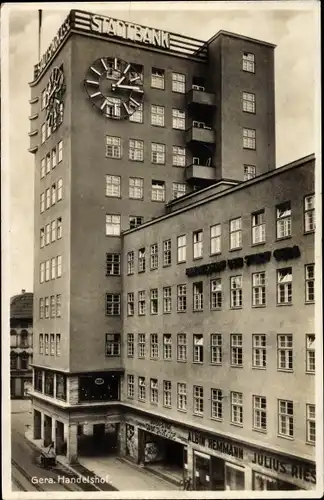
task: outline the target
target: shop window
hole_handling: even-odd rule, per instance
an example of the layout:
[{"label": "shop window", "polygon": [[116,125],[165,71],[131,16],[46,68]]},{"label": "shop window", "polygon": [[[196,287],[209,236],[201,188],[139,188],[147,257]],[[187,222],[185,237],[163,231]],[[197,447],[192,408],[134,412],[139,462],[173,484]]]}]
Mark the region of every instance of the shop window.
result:
[{"label": "shop window", "polygon": [[45,371],[44,391],[45,394],[52,397],[54,396],[54,374],[50,372]]},{"label": "shop window", "polygon": [[245,488],[245,476],[244,471],[243,469],[238,467],[233,464],[229,465],[230,464],[226,464],[225,467],[225,489],[228,490],[244,490]]},{"label": "shop window", "polygon": [[66,375],[56,374],[56,397],[59,399],[66,401]]},{"label": "shop window", "polygon": [[79,401],[119,401],[119,379],[120,375],[111,372],[107,374],[108,373],[99,373],[93,374],[83,375],[79,377]]},{"label": "shop window", "polygon": [[35,369],[34,370],[34,389],[39,392],[43,392],[43,373],[41,370]]}]

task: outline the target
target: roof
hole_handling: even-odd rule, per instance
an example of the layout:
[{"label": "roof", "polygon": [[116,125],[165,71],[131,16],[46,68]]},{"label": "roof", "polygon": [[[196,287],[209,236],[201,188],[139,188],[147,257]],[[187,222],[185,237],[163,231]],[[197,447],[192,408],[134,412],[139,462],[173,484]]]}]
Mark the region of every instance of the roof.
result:
[{"label": "roof", "polygon": [[10,298],[10,318],[23,319],[33,318],[33,293],[26,292],[21,294],[14,296]]}]

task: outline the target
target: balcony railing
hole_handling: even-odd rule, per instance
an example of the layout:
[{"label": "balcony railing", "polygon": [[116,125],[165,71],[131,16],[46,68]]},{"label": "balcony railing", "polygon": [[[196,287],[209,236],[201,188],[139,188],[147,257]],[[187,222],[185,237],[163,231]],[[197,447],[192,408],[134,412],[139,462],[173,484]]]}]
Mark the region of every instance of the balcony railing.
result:
[{"label": "balcony railing", "polygon": [[204,124],[200,122],[193,121],[190,128],[186,130],[186,143],[195,142],[200,142],[208,144],[213,144],[215,141],[215,135],[214,130]]},{"label": "balcony railing", "polygon": [[214,183],[216,179],[216,172],[215,167],[211,166],[199,165],[193,164],[186,167],[185,172],[185,178],[187,182],[195,182],[193,183],[208,185]]},{"label": "balcony railing", "polygon": [[196,89],[192,88],[187,94],[186,97],[187,105],[197,105],[208,106],[212,107],[216,105],[216,99],[215,94],[207,92],[201,89]]}]

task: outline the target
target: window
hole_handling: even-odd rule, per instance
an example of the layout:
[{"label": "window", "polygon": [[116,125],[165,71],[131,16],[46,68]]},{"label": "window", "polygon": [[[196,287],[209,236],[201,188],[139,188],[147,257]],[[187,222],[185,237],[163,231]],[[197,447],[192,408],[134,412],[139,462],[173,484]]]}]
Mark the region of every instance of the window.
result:
[{"label": "window", "polygon": [[50,334],[50,355],[53,356],[54,356],[55,352],[55,336],[54,334]]},{"label": "window", "polygon": [[134,334],[132,333],[128,333],[127,336],[127,357],[132,358],[134,357]]},{"label": "window", "polygon": [[42,214],[45,210],[45,194],[43,193],[41,193],[40,198],[40,211]]},{"label": "window", "polygon": [[177,286],[177,311],[180,312],[185,312],[187,308],[186,293],[186,284],[182,284]]},{"label": "window", "polygon": [[304,228],[305,232],[310,232],[315,231],[316,226],[315,223],[315,196],[313,195],[309,195],[304,198]]},{"label": "window", "polygon": [[146,267],[145,256],[145,248],[140,248],[138,252],[138,272],[145,272]]},{"label": "window", "polygon": [[266,366],[266,335],[262,334],[253,334],[252,337],[252,356],[253,354],[252,361],[252,366],[255,368],[265,368]]},{"label": "window", "polygon": [[187,390],[186,383],[178,383],[177,386],[177,408],[182,411],[186,411],[187,409]]},{"label": "window", "polygon": [[243,423],[243,394],[241,393],[235,392],[231,392],[231,421],[232,423],[242,425]]},{"label": "window", "polygon": [[166,149],[164,144],[152,143],[151,146],[151,159],[152,163],[157,164],[165,164],[165,161]]},{"label": "window", "polygon": [[187,361],[187,335],[185,334],[178,334],[177,337],[177,360],[180,361]]},{"label": "window", "polygon": [[120,235],[121,225],[121,219],[120,215],[107,214],[106,217],[106,235],[114,236],[118,236]]},{"label": "window", "polygon": [[167,407],[171,407],[172,405],[172,386],[171,381],[165,381],[164,379],[163,384],[163,405]]},{"label": "window", "polygon": [[56,297],[56,317],[61,317],[61,294],[57,294]]},{"label": "window", "polygon": [[291,204],[290,202],[286,202],[276,207],[277,221],[277,239],[284,238],[291,236]]},{"label": "window", "polygon": [[49,355],[49,335],[47,334],[45,334],[45,355]]},{"label": "window", "polygon": [[47,260],[45,263],[45,281],[49,281],[50,279],[50,260]]},{"label": "window", "polygon": [[252,72],[250,73],[255,73],[255,55],[251,53],[248,53],[244,52],[243,55],[242,63],[242,67],[243,71]]},{"label": "window", "polygon": [[40,175],[41,179],[45,177],[45,158],[43,158],[42,160],[41,158],[41,162]]},{"label": "window", "polygon": [[141,102],[140,106],[137,107],[136,111],[133,112],[129,117],[129,121],[139,123],[143,123],[143,105]]},{"label": "window", "polygon": [[172,338],[171,334],[163,334],[163,356],[164,360],[171,360],[172,358]]},{"label": "window", "polygon": [[49,153],[47,156],[46,154],[46,174],[50,173],[51,169],[51,157]]},{"label": "window", "polygon": [[230,278],[230,288],[231,304],[231,308],[241,308],[242,306],[242,276],[235,276]]},{"label": "window", "polygon": [[43,354],[44,352],[44,336],[43,334],[39,334],[39,354]]},{"label": "window", "polygon": [[146,341],[144,333],[139,333],[138,336],[138,357],[140,358],[144,358],[145,356]]},{"label": "window", "polygon": [[216,389],[212,388],[211,391],[211,418],[214,418],[218,420],[222,420],[223,416],[223,397],[222,390],[220,389]]},{"label": "window", "polygon": [[174,129],[185,130],[185,117],[186,119],[185,111],[180,110],[176,109],[172,109],[172,128]]},{"label": "window", "polygon": [[53,206],[56,202],[56,184],[53,184],[51,187],[51,203]]},{"label": "window", "polygon": [[158,244],[156,243],[150,246],[150,269],[153,270],[158,268]]},{"label": "window", "polygon": [[158,289],[151,289],[150,292],[150,310],[151,314],[158,314]]},{"label": "window", "polygon": [[120,314],[120,294],[115,294],[107,293],[106,296],[106,315],[109,316],[119,316]]},{"label": "window", "polygon": [[46,122],[46,138],[49,138],[51,134],[51,127],[48,122],[47,124]]},{"label": "window", "polygon": [[121,191],[121,180],[120,176],[108,175],[106,175],[106,196],[115,197],[120,197]]},{"label": "window", "polygon": [[120,260],[121,262],[120,254],[116,253],[106,253],[106,276],[111,276],[109,275],[118,276],[120,275]]},{"label": "window", "polygon": [[106,357],[109,357],[120,356],[121,345],[121,341],[120,334],[106,334]]},{"label": "window", "polygon": [[49,209],[51,205],[51,192],[49,187],[45,192],[46,196],[46,209]]},{"label": "window", "polygon": [[135,251],[132,251],[127,253],[127,274],[129,275],[134,274],[135,263],[134,252]]},{"label": "window", "polygon": [[199,311],[203,310],[203,282],[198,282],[193,284],[193,310],[195,311]]},{"label": "window", "polygon": [[57,224],[56,220],[55,220],[51,222],[51,242],[54,242],[56,240],[56,236],[57,232],[56,225]]},{"label": "window", "polygon": [[175,183],[174,181],[172,189],[173,191],[173,199],[176,199],[181,197],[185,195],[186,193],[186,184],[184,183]]},{"label": "window", "polygon": [[41,125],[41,144],[45,143],[46,137],[46,127],[45,123]]},{"label": "window", "polygon": [[158,338],[158,334],[151,334],[150,337],[150,357],[153,359],[158,359],[159,353],[159,347]]},{"label": "window", "polygon": [[62,237],[62,219],[61,217],[57,219],[57,239],[61,239]]},{"label": "window", "polygon": [[221,253],[221,224],[217,224],[210,227],[210,254],[212,255]]},{"label": "window", "polygon": [[152,201],[160,201],[164,202],[165,200],[165,182],[163,181],[158,181],[152,180],[152,190],[151,197]]},{"label": "window", "polygon": [[267,412],[266,397],[258,396],[253,395],[253,429],[257,430],[266,431],[267,429]]},{"label": "window", "polygon": [[40,283],[43,283],[45,280],[45,262],[42,262],[40,265]]},{"label": "window", "polygon": [[193,258],[195,259],[204,257],[203,256],[203,231],[201,230],[197,231],[196,230],[193,234]]},{"label": "window", "polygon": [[186,166],[186,151],[185,147],[176,146],[172,146],[172,164],[173,166],[184,167]]},{"label": "window", "polygon": [[185,262],[186,262],[186,235],[182,235],[182,236],[177,237],[177,259],[178,263]]},{"label": "window", "polygon": [[55,168],[57,164],[56,149],[55,147],[53,150],[52,148],[52,169],[54,169]]},{"label": "window", "polygon": [[146,390],[145,381],[145,377],[140,377],[138,378],[139,388],[139,392],[138,399],[142,401],[145,401],[146,397]]},{"label": "window", "polygon": [[203,387],[194,385],[193,388],[193,413],[197,415],[203,415],[204,407],[203,391]]},{"label": "window", "polygon": [[167,240],[163,242],[163,267],[171,265],[171,259],[172,255],[171,254],[171,240]]},{"label": "window", "polygon": [[43,319],[44,317],[44,299],[39,299],[39,319]]},{"label": "window", "polygon": [[305,267],[305,301],[308,302],[314,302],[315,298],[315,283],[314,264],[307,264]]},{"label": "window", "polygon": [[175,92],[181,93],[185,93],[186,89],[186,77],[184,74],[176,73],[173,72],[172,75],[172,91]]},{"label": "window", "polygon": [[41,110],[45,109],[46,105],[46,100],[47,102],[46,95],[46,89],[42,91],[41,96]]},{"label": "window", "polygon": [[241,217],[234,219],[230,220],[230,250],[237,249],[242,247],[242,218]]},{"label": "window", "polygon": [[118,80],[120,76],[121,68],[118,60],[112,58],[106,62],[107,69],[106,72],[106,78],[109,79]]},{"label": "window", "polygon": [[151,398],[150,399],[152,404],[158,404],[158,380],[156,379],[150,379],[150,393]]},{"label": "window", "polygon": [[306,337],[306,371],[309,372],[314,373],[315,371],[315,335],[313,334],[307,334]]},{"label": "window", "polygon": [[129,198],[132,199],[143,199],[143,192],[144,182],[142,178],[136,178],[130,177],[129,180]]},{"label": "window", "polygon": [[316,440],[316,418],[315,405],[311,404],[306,404],[306,417],[307,421],[306,425],[307,429],[307,438],[306,438],[308,443],[315,444]]},{"label": "window", "polygon": [[129,216],[129,228],[132,229],[137,227],[143,224],[144,218],[141,216]]},{"label": "window", "polygon": [[59,179],[57,183],[57,201],[58,201],[62,200],[63,194],[63,180],[61,179]]},{"label": "window", "polygon": [[146,311],[146,310],[145,291],[139,291],[138,294],[138,314],[141,315],[145,315]]},{"label": "window", "polygon": [[164,113],[165,109],[164,106],[151,105],[151,125],[163,127],[164,125]]},{"label": "window", "polygon": [[203,349],[204,339],[202,334],[194,334],[193,337],[193,362],[196,363],[202,363],[204,359],[204,354]]},{"label": "window", "polygon": [[255,113],[255,94],[253,93],[243,92],[242,95],[242,108],[244,112],[253,113]]},{"label": "window", "polygon": [[133,161],[143,161],[144,159],[144,142],[141,140],[130,139],[129,142],[129,159]]},{"label": "window", "polygon": [[117,137],[110,136],[106,136],[106,157],[117,159],[120,159],[122,155],[121,140],[121,138]]},{"label": "window", "polygon": [[220,309],[222,306],[222,283],[221,278],[217,278],[210,281],[210,308],[213,309]]},{"label": "window", "polygon": [[246,181],[252,179],[256,177],[256,167],[253,165],[244,165],[244,175],[243,180]]},{"label": "window", "polygon": [[56,259],[55,257],[51,259],[51,278],[52,280],[56,278]]},{"label": "window", "polygon": [[60,334],[56,334],[56,348],[55,346],[56,352],[56,356],[60,356],[61,351],[60,346],[61,336]]},{"label": "window", "polygon": [[164,287],[163,290],[163,313],[170,313],[172,308],[172,304],[171,287]]},{"label": "window", "polygon": [[57,278],[60,278],[62,275],[62,256],[57,256]]},{"label": "window", "polygon": [[281,269],[277,271],[277,298],[278,304],[288,304],[292,303],[292,267]]},{"label": "window", "polygon": [[129,316],[133,316],[134,314],[135,307],[134,304],[134,293],[130,292],[132,293],[127,293],[127,315]]},{"label": "window", "polygon": [[41,228],[40,231],[40,248],[43,248],[45,244],[45,233],[44,228]]},{"label": "window", "polygon": [[278,361],[278,369],[287,370],[293,370],[293,335],[278,335],[277,339]]},{"label": "window", "polygon": [[256,148],[256,131],[253,129],[251,129],[243,128],[243,148],[246,149],[250,149],[255,150]]},{"label": "window", "polygon": [[53,294],[50,298],[50,317],[52,318],[56,317],[56,298]]},{"label": "window", "polygon": [[164,70],[152,67],[151,80],[151,87],[159,89],[164,89],[164,82],[165,74]]},{"label": "window", "polygon": [[282,400],[278,399],[278,434],[282,436],[289,437],[293,437],[294,433],[294,428],[293,403],[292,401]]},{"label": "window", "polygon": [[134,375],[127,375],[127,397],[130,398],[134,398],[135,391],[134,386],[135,386],[134,379]]},{"label": "window", "polygon": [[211,363],[214,364],[222,364],[222,334],[211,334],[210,339]]},{"label": "window", "polygon": [[63,159],[63,141],[60,141],[58,144],[58,163],[60,163]]},{"label": "window", "polygon": [[48,245],[50,242],[50,226],[48,223],[45,227],[45,245]]},{"label": "window", "polygon": [[231,366],[243,366],[243,336],[240,334],[231,334],[230,338],[231,348]]},{"label": "window", "polygon": [[252,214],[252,244],[257,244],[265,242],[265,215],[264,210]]},{"label": "window", "polygon": [[261,306],[266,304],[266,297],[265,276],[265,272],[260,272],[258,273],[253,273],[252,276],[252,305],[256,307],[257,306]]},{"label": "window", "polygon": [[101,109],[102,109],[107,117],[118,118],[116,119],[120,118],[121,112],[121,99],[110,96],[109,101],[107,100],[104,102]]}]

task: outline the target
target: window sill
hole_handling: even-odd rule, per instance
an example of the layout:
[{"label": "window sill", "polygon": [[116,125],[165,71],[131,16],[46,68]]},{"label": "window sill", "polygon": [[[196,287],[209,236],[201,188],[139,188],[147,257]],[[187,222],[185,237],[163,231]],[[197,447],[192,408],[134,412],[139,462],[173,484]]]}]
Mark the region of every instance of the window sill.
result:
[{"label": "window sill", "polygon": [[221,254],[221,252],[218,252],[214,253],[210,253],[210,255],[211,257],[216,256],[222,255]]},{"label": "window sill", "polygon": [[171,311],[163,311],[163,314],[170,314],[173,312]]},{"label": "window sill", "polygon": [[150,268],[150,271],[153,271],[158,269],[158,267],[153,267],[155,268]]},{"label": "window sill", "polygon": [[173,130],[185,131],[187,129],[184,128],[172,127],[172,131]]},{"label": "window sill", "polygon": [[168,406],[163,404],[163,406],[162,404],[163,408],[170,409],[172,409],[172,406]]},{"label": "window sill", "polygon": [[127,396],[127,399],[132,400],[134,400],[134,396]]},{"label": "window sill", "polygon": [[134,275],[134,271],[133,273],[127,273],[127,277],[128,276]]},{"label": "window sill", "polygon": [[133,314],[127,314],[127,317],[133,317],[135,315]]},{"label": "window sill", "polygon": [[263,242],[253,243],[252,242],[251,247],[256,247],[261,246],[266,244],[266,241],[261,241]]},{"label": "window sill", "polygon": [[[129,196],[129,199],[132,200],[137,200],[142,201],[145,199],[142,197],[133,197]],[[119,198],[121,198],[120,196]]]},{"label": "window sill", "polygon": [[167,127],[163,124],[164,125],[155,124],[151,123],[151,126],[159,128],[164,128]]},{"label": "window sill", "polygon": [[248,114],[256,115],[256,111],[250,111],[242,109],[242,112]]},{"label": "window sill", "polygon": [[276,306],[279,307],[287,306],[291,306],[294,304],[291,302],[289,303],[277,303]]},{"label": "window sill", "polygon": [[177,408],[178,411],[183,413],[187,413],[187,410],[183,409]]},{"label": "window sill", "polygon": [[315,375],[315,371],[311,371],[307,370],[309,371],[306,370],[305,373],[309,375]]},{"label": "window sill", "polygon": [[[158,165],[165,166],[165,162],[161,163],[163,162],[160,163],[159,161],[159,163],[155,162],[151,162],[151,164],[156,165]],[[153,199],[152,201],[154,201]]]},{"label": "window sill", "polygon": [[134,359],[134,355],[127,355],[127,358],[130,359]]},{"label": "window sill", "polygon": [[290,234],[289,236],[277,237],[275,241],[277,242],[289,239],[293,238],[292,237]]},{"label": "window sill", "polygon": [[186,165],[172,165],[172,167],[177,168],[186,168]]},{"label": "window sill", "polygon": [[142,316],[140,317],[146,316],[145,312],[144,314],[142,313],[138,313],[138,316]]},{"label": "window sill", "polygon": [[163,361],[170,362],[172,362],[172,359],[169,359],[163,358]]},{"label": "window sill", "polygon": [[256,147],[244,147],[243,145],[243,150],[252,151],[256,151]]},{"label": "window sill", "polygon": [[222,310],[222,307],[212,307],[214,308],[210,307],[210,310],[213,311],[218,311]]},{"label": "window sill", "polygon": [[263,434],[267,434],[267,430],[264,429],[252,428],[253,431]]},{"label": "window sill", "polygon": [[305,441],[305,443],[306,445],[315,447],[316,443],[315,442]]},{"label": "window sill", "polygon": [[315,300],[313,301],[305,301],[305,305],[308,305],[315,304]]},{"label": "window sill", "polygon": [[241,365],[238,365],[230,364],[230,367],[233,368],[242,368],[245,366]]},{"label": "window sill", "polygon": [[150,89],[151,87],[151,89],[155,89],[163,91],[165,90],[165,87],[161,88],[162,87],[158,87],[151,85]]},{"label": "window sill", "polygon": [[112,237],[117,238],[118,237],[119,239],[120,235],[119,233],[119,235],[113,234],[107,234],[104,236],[108,237]]},{"label": "window sill", "polygon": [[150,357],[150,360],[153,361],[157,361],[160,359],[157,357]]},{"label": "window sill", "polygon": [[314,230],[306,231],[305,230],[303,234],[305,235],[314,234],[315,234],[315,230],[316,232],[315,228]]},{"label": "window sill", "polygon": [[294,439],[294,437],[283,435],[282,435],[278,433],[277,436],[277,437],[281,438],[291,441],[295,440]]},{"label": "window sill", "polygon": [[193,361],[193,364],[203,365],[203,361]]},{"label": "window sill", "polygon": [[154,406],[158,406],[158,402],[154,402],[150,401],[150,404]]},{"label": "window sill", "polygon": [[287,368],[288,369],[284,368],[277,368],[278,373],[279,372],[286,373],[293,373],[294,371],[293,369]]},{"label": "window sill", "polygon": [[171,264],[163,264],[162,268],[163,266],[163,268],[170,267],[171,267]]},{"label": "window sill", "polygon": [[186,260],[181,260],[183,261],[177,261],[177,264],[181,264],[186,263]]},{"label": "window sill", "polygon": [[184,363],[188,362],[186,361],[188,360],[177,359],[177,362]]},{"label": "window sill", "polygon": [[120,196],[108,195],[106,193],[105,197],[108,198],[113,198],[120,199],[123,198],[119,195]]},{"label": "window sill", "polygon": [[265,367],[259,366],[261,367],[257,366],[252,366],[252,369],[262,370],[266,370],[267,369],[266,365]]},{"label": "window sill", "polygon": [[210,420],[219,422],[223,422],[223,418],[213,417],[211,415]]},{"label": "window sill", "polygon": [[193,413],[193,416],[196,417],[200,418],[204,418],[204,415],[202,414]]},{"label": "window sill", "polygon": [[242,250],[243,247],[241,246],[242,247],[237,247],[229,249],[229,252],[232,252]]},{"label": "window sill", "polygon": [[139,274],[145,273],[145,270],[139,270],[138,273]]},{"label": "window sill", "polygon": [[144,161],[144,159],[136,159],[128,158],[130,162],[131,161],[135,162],[139,162],[143,163]]},{"label": "window sill", "polygon": [[204,311],[203,309],[198,309],[200,310],[193,310],[194,313],[199,312],[197,313],[201,312],[205,312]]},{"label": "window sill", "polygon": [[261,304],[263,305],[252,305],[252,308],[256,309],[260,308],[264,308],[268,306],[265,304]]},{"label": "window sill", "polygon": [[158,312],[150,312],[150,315],[154,315],[152,316],[158,315]]},{"label": "window sill", "polygon": [[222,366],[222,363],[212,362],[208,363],[212,366]]},{"label": "window sill", "polygon": [[241,310],[244,308],[241,306],[232,306],[231,305],[230,310]]},{"label": "window sill", "polygon": [[177,309],[177,313],[181,313],[180,314],[188,312],[186,310],[178,311]]},{"label": "window sill", "polygon": [[195,261],[203,259],[203,256],[199,256],[197,257],[193,257],[193,261]]},{"label": "window sill", "polygon": [[232,426],[243,428],[243,423],[230,422],[230,425],[234,425]]},{"label": "window sill", "polygon": [[165,203],[165,201],[163,200],[155,200],[151,199],[152,202],[161,203]]}]

